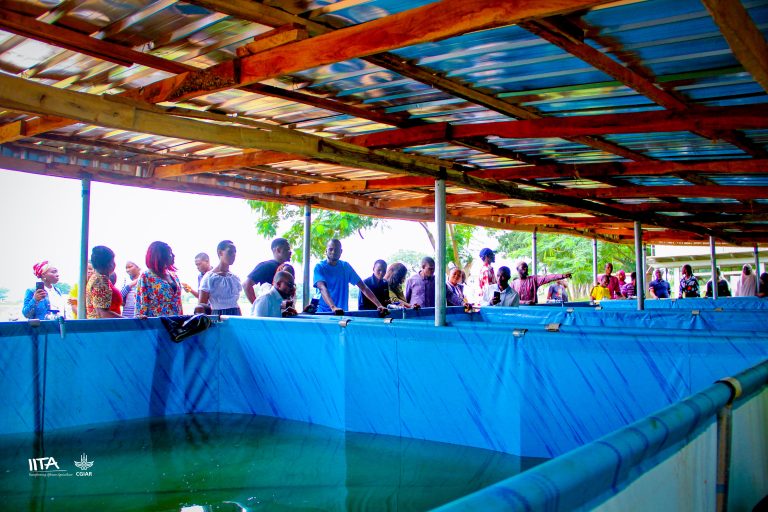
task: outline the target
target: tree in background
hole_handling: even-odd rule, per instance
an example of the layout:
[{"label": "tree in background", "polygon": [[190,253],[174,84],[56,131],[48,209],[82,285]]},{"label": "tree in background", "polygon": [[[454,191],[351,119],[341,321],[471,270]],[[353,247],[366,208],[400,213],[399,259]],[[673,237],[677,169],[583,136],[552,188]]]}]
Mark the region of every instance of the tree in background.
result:
[{"label": "tree in background", "polygon": [[9,289],[5,288],[0,288],[0,301],[3,301],[7,299],[8,295]]},{"label": "tree in background", "polygon": [[388,265],[394,263],[399,262],[404,264],[411,273],[419,272],[422,258],[428,255],[427,252],[423,252],[411,250],[400,249],[395,252],[385,259]]},{"label": "tree in background", "polygon": [[[293,250],[293,259],[298,263],[303,263],[304,208],[280,203],[248,200],[248,204],[258,217],[255,225],[258,234],[269,239],[279,236],[286,238],[289,242]],[[310,253],[317,258],[323,258],[328,240],[335,238],[342,240],[356,233],[362,238],[365,230],[373,228],[379,225],[379,219],[350,213],[343,213],[320,209],[312,209],[311,238]],[[290,223],[287,231],[278,235],[277,231],[280,222]]]},{"label": "tree in background", "polygon": [[56,285],[63,295],[68,295],[72,289],[72,285],[66,283],[60,282]]},{"label": "tree in background", "polygon": [[[585,296],[584,289],[588,290],[594,283],[592,260],[592,240],[584,237],[577,237],[554,233],[539,233],[537,239],[538,267],[548,273],[562,273],[571,272],[573,276],[570,283],[579,296]],[[598,240],[598,272],[602,272],[606,263],[611,262],[614,266],[614,273],[623,268],[628,274],[635,269],[634,247],[629,245],[606,243]],[[532,258],[532,236],[530,232],[505,232],[495,231],[496,237],[499,242],[498,251],[513,259]]]}]

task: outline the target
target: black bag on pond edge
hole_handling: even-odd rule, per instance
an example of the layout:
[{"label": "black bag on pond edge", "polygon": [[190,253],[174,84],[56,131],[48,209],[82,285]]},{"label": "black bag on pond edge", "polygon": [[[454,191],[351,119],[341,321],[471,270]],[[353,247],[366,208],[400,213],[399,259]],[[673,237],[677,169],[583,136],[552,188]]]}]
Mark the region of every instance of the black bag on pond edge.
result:
[{"label": "black bag on pond edge", "polygon": [[183,316],[161,317],[161,321],[167,330],[172,340],[177,343],[181,342],[188,337],[199,333],[205,330],[212,325],[211,319],[207,316],[203,314],[196,314],[191,316],[187,315]]}]

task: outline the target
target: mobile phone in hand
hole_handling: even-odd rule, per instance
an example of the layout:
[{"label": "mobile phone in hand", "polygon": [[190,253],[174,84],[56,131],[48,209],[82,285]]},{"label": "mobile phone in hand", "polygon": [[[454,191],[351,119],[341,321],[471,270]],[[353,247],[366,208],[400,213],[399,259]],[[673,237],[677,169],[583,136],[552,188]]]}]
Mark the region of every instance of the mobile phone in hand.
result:
[{"label": "mobile phone in hand", "polygon": [[37,281],[35,285],[35,289],[38,290],[44,290],[44,283],[41,281]]},{"label": "mobile phone in hand", "polygon": [[500,291],[494,291],[493,293],[493,297],[495,301],[500,301],[500,295],[501,297]]}]

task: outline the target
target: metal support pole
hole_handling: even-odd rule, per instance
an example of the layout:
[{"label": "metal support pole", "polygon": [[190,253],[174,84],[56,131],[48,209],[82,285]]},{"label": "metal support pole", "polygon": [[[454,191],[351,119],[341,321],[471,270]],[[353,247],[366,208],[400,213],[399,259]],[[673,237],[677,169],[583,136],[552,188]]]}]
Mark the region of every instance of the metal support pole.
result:
[{"label": "metal support pole", "polygon": [[537,245],[537,231],[535,227],[532,233],[532,266],[531,264],[532,275],[534,276],[538,275],[538,268]]},{"label": "metal support pole", "polygon": [[718,286],[719,280],[717,274],[717,269],[715,247],[715,241],[714,237],[710,236],[710,244],[711,266],[712,278],[711,282],[712,284],[712,298],[717,300],[718,296]]},{"label": "metal support pole", "polygon": [[82,207],[81,230],[80,265],[80,271],[78,289],[77,319],[86,319],[86,300],[85,302],[87,272],[89,233],[90,211],[90,199],[91,183],[90,176],[86,176],[81,179],[82,187]]},{"label": "metal support pole", "polygon": [[640,311],[644,310],[645,281],[644,274],[644,260],[643,253],[642,232],[640,222],[634,221],[634,228],[635,249],[636,267],[636,290],[637,310]]},{"label": "metal support pole", "polygon": [[304,218],[303,260],[304,264],[302,296],[302,308],[304,308],[310,303],[310,287],[311,283],[310,272],[311,242],[311,202],[307,201],[305,205]]},{"label": "metal support pole", "polygon": [[598,253],[597,238],[593,238],[592,248],[593,262],[593,275],[594,283],[597,283],[598,273]]},{"label": "metal support pole", "polygon": [[435,326],[444,326],[446,323],[446,280],[445,265],[446,243],[446,187],[444,179],[439,179],[435,181],[435,196],[434,203],[436,229],[437,233],[436,248],[437,248],[435,274]]},{"label": "metal support pole", "polygon": [[729,403],[717,412],[717,454],[716,511],[721,512],[726,512],[728,508],[728,501],[731,458],[732,432],[732,405]]},{"label": "metal support pole", "polygon": [[755,264],[754,271],[756,275],[756,279],[757,285],[755,289],[756,296],[759,291],[760,268],[759,249],[758,244],[754,244],[754,258]]}]

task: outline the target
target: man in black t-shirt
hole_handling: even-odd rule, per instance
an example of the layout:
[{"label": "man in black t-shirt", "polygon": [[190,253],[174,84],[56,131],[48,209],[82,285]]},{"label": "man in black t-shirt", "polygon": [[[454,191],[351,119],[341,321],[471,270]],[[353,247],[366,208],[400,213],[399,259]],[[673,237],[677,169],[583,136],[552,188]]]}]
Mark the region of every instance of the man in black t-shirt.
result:
[{"label": "man in black t-shirt", "polygon": [[283,238],[275,238],[271,244],[271,248],[273,255],[273,259],[262,262],[257,265],[247,277],[243,283],[243,289],[250,303],[253,303],[256,299],[256,294],[254,290],[255,285],[263,283],[272,283],[275,274],[279,265],[290,260],[292,253],[290,246],[287,240]]}]

